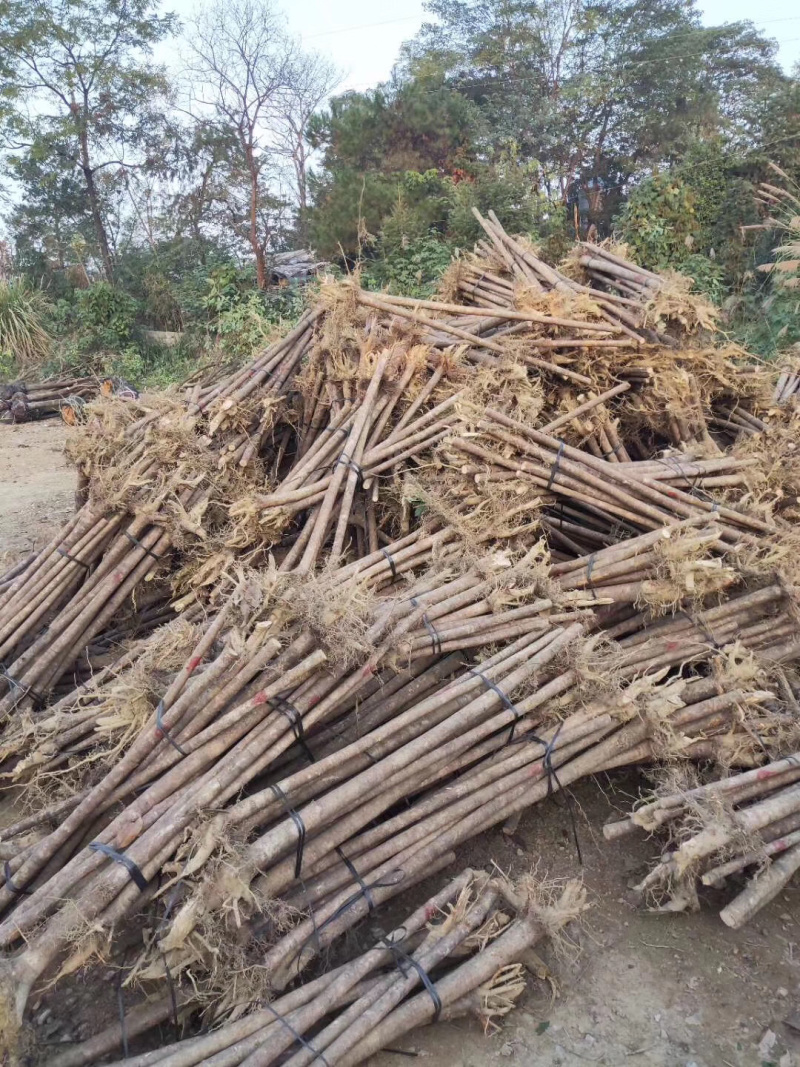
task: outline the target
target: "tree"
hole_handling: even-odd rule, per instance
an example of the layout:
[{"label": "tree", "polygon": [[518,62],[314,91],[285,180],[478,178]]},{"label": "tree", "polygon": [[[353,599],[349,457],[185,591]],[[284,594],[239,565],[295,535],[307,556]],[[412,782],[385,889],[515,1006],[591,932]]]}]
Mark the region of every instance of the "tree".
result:
[{"label": "tree", "polygon": [[0,11],[0,52],[7,104],[3,115],[6,140],[12,151],[30,152],[34,156],[59,155],[63,168],[72,169],[84,188],[101,268],[109,281],[113,280],[114,267],[103,188],[110,175],[147,164],[147,144],[163,113],[168,86],[163,70],[151,61],[152,47],[175,30],[175,16],[158,14],[155,0],[5,0]]},{"label": "tree", "polygon": [[49,151],[39,142],[38,151],[27,151],[7,161],[9,174],[12,178],[18,194],[7,217],[10,231],[13,235],[18,268],[52,286],[57,273],[62,274],[77,264],[83,265],[81,252],[93,243],[93,229],[86,188],[79,172],[68,159],[64,146]]},{"label": "tree", "polygon": [[[331,100],[328,109],[315,115],[309,124],[310,145],[321,154],[321,166],[312,178],[313,205],[309,219],[314,242],[323,254],[357,253],[364,230],[376,234],[399,199],[426,203],[424,229],[445,224],[447,192],[442,189],[441,177],[465,177],[478,161],[481,134],[479,110],[455,90],[432,91],[413,79],[362,93],[349,92]],[[426,176],[422,183],[412,177],[410,185],[405,175]]]},{"label": "tree", "polygon": [[756,101],[766,88],[786,81],[774,61],[775,47],[746,22],[703,29],[693,0],[482,0],[428,0],[427,8],[440,21],[426,25],[405,50],[405,75],[422,82],[437,78],[475,102],[488,120],[491,152],[512,148],[525,160],[539,163],[541,188],[567,202],[574,200],[588,222],[607,223],[614,209],[613,198],[637,172],[678,159],[695,140],[713,138],[744,139],[751,135]]},{"label": "tree", "polygon": [[[246,218],[246,236],[256,263],[258,287],[265,288],[268,282],[267,251],[273,247],[289,206],[274,190],[279,173],[281,132],[288,128],[287,115],[292,102],[302,97],[306,108],[328,76],[320,67],[320,77],[306,76],[308,69],[300,48],[290,36],[270,0],[216,0],[194,21],[190,44],[189,74],[193,81],[194,105],[200,126],[229,142],[234,150],[229,162],[232,180],[229,204],[231,224],[239,231]],[[237,187],[247,189],[246,214],[236,196]],[[295,166],[301,166],[304,180],[307,158],[300,150]]]},{"label": "tree", "polygon": [[291,178],[298,211],[298,237],[302,245],[308,244],[309,178],[309,163],[313,150],[310,139],[310,126],[312,118],[339,82],[339,73],[325,58],[315,53],[298,53],[282,103],[282,113],[279,117],[275,133],[278,152],[289,162],[291,169]]}]

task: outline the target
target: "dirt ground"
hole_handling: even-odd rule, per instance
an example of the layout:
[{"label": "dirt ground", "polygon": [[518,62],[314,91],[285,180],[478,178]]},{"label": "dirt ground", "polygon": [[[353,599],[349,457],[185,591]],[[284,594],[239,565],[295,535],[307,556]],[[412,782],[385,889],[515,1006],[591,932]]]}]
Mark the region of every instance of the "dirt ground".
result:
[{"label": "dirt ground", "polygon": [[[630,889],[658,853],[658,842],[635,836],[609,846],[602,838],[602,824],[634,797],[644,781],[633,772],[582,782],[573,794],[582,863],[574,846],[569,809],[550,800],[529,811],[510,838],[497,829],[462,849],[456,866],[489,867],[493,862],[511,875],[534,869],[548,879],[584,878],[591,908],[564,955],[541,951],[554,973],[558,996],[546,981],[534,982],[496,1035],[488,1037],[472,1022],[431,1026],[400,1043],[400,1048],[437,1067],[485,1067],[496,1064],[581,1067],[585,1064],[644,1067],[800,1067],[800,1033],[785,1021],[800,1023],[800,885],[791,886],[740,933],[726,929],[717,913],[736,888],[706,894],[698,914],[650,914],[632,905]],[[63,456],[64,428],[56,421],[16,427],[0,426],[0,559],[6,567],[43,543],[71,510],[75,479]],[[33,1013],[41,1040],[59,1047],[86,1034],[82,1010],[98,1000],[98,991],[78,980],[67,995],[46,995],[34,1001]],[[385,1052],[375,1060],[376,1067],[395,1067],[407,1057]]]},{"label": "dirt ground", "polygon": [[0,570],[4,570],[42,546],[71,512],[73,507],[75,478],[64,454],[66,428],[60,420],[43,420],[15,426],[0,423]]}]

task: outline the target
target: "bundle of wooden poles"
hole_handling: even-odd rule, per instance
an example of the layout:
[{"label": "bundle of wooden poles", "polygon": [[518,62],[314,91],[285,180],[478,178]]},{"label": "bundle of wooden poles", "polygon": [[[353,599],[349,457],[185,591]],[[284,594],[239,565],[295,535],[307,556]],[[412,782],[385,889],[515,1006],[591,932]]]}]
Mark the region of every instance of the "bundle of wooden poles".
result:
[{"label": "bundle of wooden poles", "polygon": [[[97,396],[100,391],[100,382],[94,377],[67,377],[32,383],[16,381],[0,385],[0,421],[17,424],[61,414],[67,410],[71,412],[82,408],[86,401]],[[72,418],[67,416],[65,421],[72,422]]]},{"label": "bundle of wooden poles", "polygon": [[79,1067],[101,1061],[124,1045],[128,1067],[187,1067],[211,1061],[267,1067],[278,1062],[305,1065],[320,1059],[329,1064],[358,1064],[426,1023],[475,1017],[487,1031],[495,1027],[525,989],[525,970],[540,977],[543,963],[533,947],[579,917],[585,906],[585,893],[578,882],[570,883],[549,902],[530,878],[515,886],[504,878],[466,869],[388,933],[372,933],[372,947],[236,1020],[224,1023],[209,1033],[131,1056],[127,1044],[186,1009],[184,1000],[166,998],[141,1007],[87,1041],[53,1057],[51,1067]]},{"label": "bundle of wooden poles", "polygon": [[639,895],[653,897],[663,909],[673,911],[697,905],[697,885],[719,888],[748,869],[755,871],[747,886],[722,908],[719,916],[731,927],[740,928],[781,892],[800,865],[800,753],[791,753],[762,767],[669,794],[662,790],[661,796],[635,809],[629,817],[604,827],[605,836],[612,840],[640,828],[652,833],[669,829],[674,842],[637,888]]},{"label": "bundle of wooden poles", "polygon": [[[464,875],[433,899],[450,906],[469,881],[476,887],[456,943],[426,933],[415,911],[406,930],[424,965],[397,972],[391,945],[340,960],[354,926],[379,919],[390,900],[451,867],[463,842],[509,820],[587,776],[629,765],[697,765],[700,788],[738,802],[756,795],[725,785],[798,749],[795,507],[800,480],[791,453],[774,456],[774,442],[796,433],[794,401],[773,404],[779,374],[714,341],[712,312],[681,283],[644,271],[613,249],[583,245],[557,269],[490,216],[480,220],[488,241],[451,267],[438,299],[425,301],[363,291],[355,279],[327,283],[293,329],[241,368],[198,377],[179,392],[91,404],[69,447],[82,476],[82,505],[48,545],[0,578],[0,775],[26,802],[17,819],[0,832],[0,1042],[17,1043],[31,994],[100,958],[119,967],[131,1000],[130,1027],[146,1029],[179,1009],[217,1029],[143,1056],[140,1063],[270,1063],[292,1050],[291,1062],[356,1062],[432,1017],[428,970],[445,1010],[459,1012],[519,954],[492,956],[507,934],[472,945],[468,962],[449,959],[514,890]],[[91,1062],[125,1037],[113,1029],[56,1058],[60,1067]],[[747,853],[769,858],[777,814]],[[695,809],[663,797],[675,827]]]}]

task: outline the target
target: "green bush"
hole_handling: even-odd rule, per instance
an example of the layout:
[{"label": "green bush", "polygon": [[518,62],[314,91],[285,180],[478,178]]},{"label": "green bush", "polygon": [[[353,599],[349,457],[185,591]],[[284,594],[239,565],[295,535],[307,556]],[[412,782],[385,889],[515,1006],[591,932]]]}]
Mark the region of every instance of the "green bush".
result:
[{"label": "green bush", "polygon": [[104,349],[121,350],[133,342],[133,334],[140,305],[133,297],[106,282],[97,282],[86,289],[77,291],[74,303],[64,310],[64,324],[75,333],[75,340],[81,350],[88,353]]},{"label": "green bush", "polygon": [[376,258],[366,261],[362,270],[362,283],[366,289],[377,290],[385,288],[394,293],[423,298],[431,296],[440,278],[452,259],[453,248],[434,233],[427,233],[404,244],[390,252],[386,250],[384,242],[379,241],[379,250],[384,252]]},{"label": "green bush", "polygon": [[680,266],[691,253],[700,229],[696,214],[696,198],[691,188],[681,179],[666,173],[655,175],[645,180],[633,190],[618,219],[618,229],[623,239],[629,246],[636,261],[649,269]]}]

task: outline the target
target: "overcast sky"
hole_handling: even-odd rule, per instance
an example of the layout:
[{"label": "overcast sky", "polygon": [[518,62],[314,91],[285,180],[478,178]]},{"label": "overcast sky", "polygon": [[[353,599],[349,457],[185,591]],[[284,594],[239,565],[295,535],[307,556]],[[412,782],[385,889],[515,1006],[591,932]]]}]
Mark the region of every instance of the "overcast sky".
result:
[{"label": "overcast sky", "polygon": [[[363,89],[373,86],[388,77],[404,40],[414,35],[424,20],[423,0],[393,0],[392,4],[368,0],[278,0],[288,17],[292,30],[301,36],[305,44],[329,55],[345,76],[341,88]],[[787,70],[800,59],[800,11],[795,0],[765,0],[757,6],[750,0],[698,0],[708,25],[751,18],[767,36],[775,38],[781,44],[779,58]],[[197,4],[191,0],[164,0],[165,9],[175,10],[182,18],[190,17]]]}]

